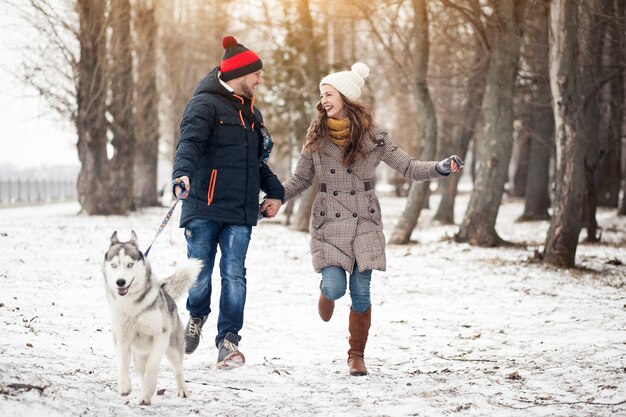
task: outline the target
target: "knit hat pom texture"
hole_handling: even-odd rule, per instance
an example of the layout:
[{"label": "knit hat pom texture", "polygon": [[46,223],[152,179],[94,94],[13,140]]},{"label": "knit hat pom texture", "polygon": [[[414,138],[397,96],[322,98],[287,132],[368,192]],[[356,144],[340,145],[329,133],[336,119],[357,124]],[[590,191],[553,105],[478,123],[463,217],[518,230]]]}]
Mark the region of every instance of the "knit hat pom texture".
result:
[{"label": "knit hat pom texture", "polygon": [[228,35],[230,36],[224,36],[222,40],[222,43],[223,49],[226,49],[232,46],[238,45],[237,44],[238,42],[235,37]]}]

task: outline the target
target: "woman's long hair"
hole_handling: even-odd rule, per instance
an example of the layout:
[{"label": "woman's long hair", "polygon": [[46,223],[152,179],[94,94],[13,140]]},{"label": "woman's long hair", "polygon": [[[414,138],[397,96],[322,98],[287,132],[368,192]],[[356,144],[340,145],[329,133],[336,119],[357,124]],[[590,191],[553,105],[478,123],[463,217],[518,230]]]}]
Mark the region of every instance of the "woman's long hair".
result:
[{"label": "woman's long hair", "polygon": [[[343,147],[342,164],[347,167],[352,166],[359,156],[365,157],[364,144],[364,140],[373,140],[374,134],[374,125],[371,113],[365,106],[350,100],[341,95],[350,124],[350,134],[347,143]],[[304,142],[304,152],[311,153],[321,149],[329,136],[329,131],[327,122],[328,116],[320,100],[316,106],[318,111],[316,118],[312,121],[307,131]]]}]

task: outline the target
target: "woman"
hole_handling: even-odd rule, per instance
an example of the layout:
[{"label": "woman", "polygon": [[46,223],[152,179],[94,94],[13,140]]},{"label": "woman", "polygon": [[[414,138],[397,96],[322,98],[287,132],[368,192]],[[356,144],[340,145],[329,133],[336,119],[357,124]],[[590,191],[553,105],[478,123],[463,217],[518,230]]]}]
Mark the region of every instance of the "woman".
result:
[{"label": "woman", "polygon": [[344,295],[346,290],[346,273],[348,273],[351,304],[349,319],[349,338],[348,365],[352,376],[367,375],[367,370],[364,361],[364,352],[371,321],[370,279],[373,269],[384,271],[386,267],[385,244],[379,203],[373,185],[376,167],[382,161],[405,177],[417,181],[443,177],[459,170],[463,164],[459,157],[452,156],[438,163],[418,161],[396,146],[388,137],[387,131],[374,124],[371,113],[355,100],[359,98],[365,77],[369,76],[369,69],[364,63],[355,63],[350,70],[334,73],[324,77],[320,83],[321,100],[317,105],[318,114],[308,129],[302,152],[293,175],[283,183],[286,201],[297,196],[308,188],[316,174],[321,183],[312,208],[311,231],[311,252],[314,269],[322,275],[318,308],[321,319],[328,322],[332,317],[335,301]]}]

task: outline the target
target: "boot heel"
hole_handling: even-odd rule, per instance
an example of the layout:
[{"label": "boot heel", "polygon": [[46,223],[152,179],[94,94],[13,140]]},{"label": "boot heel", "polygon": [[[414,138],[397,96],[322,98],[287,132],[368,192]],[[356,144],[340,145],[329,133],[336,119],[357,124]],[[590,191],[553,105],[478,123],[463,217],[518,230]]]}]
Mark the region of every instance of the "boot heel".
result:
[{"label": "boot heel", "polygon": [[335,301],[329,300],[320,292],[318,303],[318,310],[320,317],[323,321],[328,322],[332,317],[334,310],[335,305]]}]

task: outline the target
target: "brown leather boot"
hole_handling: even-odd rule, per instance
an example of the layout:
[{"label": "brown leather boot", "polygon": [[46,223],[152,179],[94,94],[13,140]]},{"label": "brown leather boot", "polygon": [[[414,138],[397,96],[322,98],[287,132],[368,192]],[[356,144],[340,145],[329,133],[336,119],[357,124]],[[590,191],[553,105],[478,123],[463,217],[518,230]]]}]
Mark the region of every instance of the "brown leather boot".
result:
[{"label": "brown leather boot", "polygon": [[332,317],[334,311],[335,301],[327,299],[321,292],[320,294],[318,304],[318,311],[320,316],[323,321],[328,322]]},{"label": "brown leather boot", "polygon": [[369,330],[371,323],[371,307],[365,312],[360,314],[350,309],[349,322],[349,331],[350,335],[349,340],[350,348],[348,352],[348,364],[351,376],[360,376],[367,375],[367,369],[364,362],[364,351],[368,336]]}]

